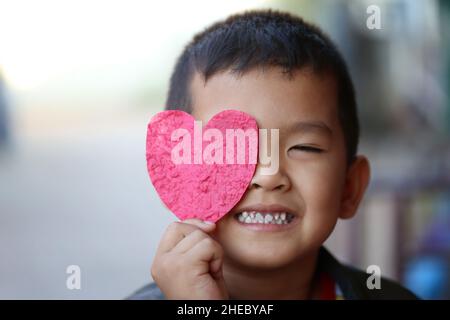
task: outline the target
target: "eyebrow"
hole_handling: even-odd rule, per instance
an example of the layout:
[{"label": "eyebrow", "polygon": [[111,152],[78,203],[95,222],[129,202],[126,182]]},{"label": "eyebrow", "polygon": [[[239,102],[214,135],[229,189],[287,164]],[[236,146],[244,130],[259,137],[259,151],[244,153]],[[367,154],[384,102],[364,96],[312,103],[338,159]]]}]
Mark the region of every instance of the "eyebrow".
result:
[{"label": "eyebrow", "polygon": [[300,122],[296,122],[290,126],[287,130],[289,133],[300,132],[311,132],[316,131],[324,133],[327,135],[332,136],[333,132],[330,127],[323,122],[321,121],[298,121]]}]

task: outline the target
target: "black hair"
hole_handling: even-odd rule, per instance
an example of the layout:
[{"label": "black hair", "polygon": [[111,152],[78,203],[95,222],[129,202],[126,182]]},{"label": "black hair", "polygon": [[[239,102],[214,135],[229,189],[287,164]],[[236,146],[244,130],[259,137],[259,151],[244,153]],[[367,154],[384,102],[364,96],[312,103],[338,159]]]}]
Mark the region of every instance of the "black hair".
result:
[{"label": "black hair", "polygon": [[292,14],[270,10],[254,10],[232,15],[225,19],[214,24],[197,34],[193,38],[185,47],[176,64],[170,80],[170,85],[166,102],[166,110],[176,109],[192,113],[192,97],[190,91],[190,84],[194,74],[198,72],[203,76],[205,82],[213,75],[222,71],[228,70],[241,75],[257,67],[262,68],[269,66],[281,67],[284,73],[291,76],[294,71],[306,67],[311,67],[314,72],[318,73],[326,71],[332,72],[336,78],[338,87],[338,112],[340,124],[343,130],[346,147],[347,163],[350,165],[356,155],[359,137],[359,127],[356,102],[353,84],[344,60],[331,40],[317,27]]}]

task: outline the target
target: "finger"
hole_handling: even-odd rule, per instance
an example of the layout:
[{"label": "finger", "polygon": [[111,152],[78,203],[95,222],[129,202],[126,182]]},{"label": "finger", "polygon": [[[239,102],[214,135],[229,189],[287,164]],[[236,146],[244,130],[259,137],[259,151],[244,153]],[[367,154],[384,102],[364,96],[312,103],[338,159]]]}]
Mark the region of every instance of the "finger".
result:
[{"label": "finger", "polygon": [[196,226],[206,232],[209,232],[215,229],[216,225],[214,222],[203,221],[199,219],[195,218],[190,218],[192,219],[186,219],[182,221],[184,223],[191,224]]},{"label": "finger", "polygon": [[194,231],[188,235],[177,244],[171,251],[173,252],[180,253],[184,253],[191,249],[193,247],[199,242],[205,238],[209,237],[206,233],[199,229]]},{"label": "finger", "polygon": [[165,253],[171,250],[185,237],[192,232],[199,229],[199,228],[191,224],[184,223],[180,222],[172,222],[167,228],[161,239],[157,250],[157,254]]},{"label": "finger", "polygon": [[211,265],[215,265],[215,272],[221,269],[220,268],[223,257],[223,251],[221,246],[214,240],[210,237],[205,238],[199,242],[190,250],[186,253],[192,261],[207,263],[209,270]]},{"label": "finger", "polygon": [[222,278],[223,277],[222,268],[222,259],[216,259],[210,263],[210,271],[213,278],[217,280]]}]

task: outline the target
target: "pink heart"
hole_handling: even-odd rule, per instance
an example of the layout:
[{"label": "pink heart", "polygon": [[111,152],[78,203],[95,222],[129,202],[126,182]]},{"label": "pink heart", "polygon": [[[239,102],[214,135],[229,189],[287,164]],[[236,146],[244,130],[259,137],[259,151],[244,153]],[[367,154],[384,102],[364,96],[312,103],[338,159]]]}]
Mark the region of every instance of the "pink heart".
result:
[{"label": "pink heart", "polygon": [[[256,120],[246,113],[234,110],[225,110],[215,115],[202,129],[203,135],[198,134],[200,126],[195,129],[194,118],[185,112],[176,110],[171,110],[158,113],[153,117],[148,125],[146,148],[147,167],[152,183],[165,205],[180,219],[197,218],[202,220],[216,222],[231,210],[238,202],[245,192],[253,176],[256,167],[258,146],[258,129]],[[238,149],[238,139],[227,139],[227,129],[242,130],[249,133],[252,138],[245,138],[245,145],[240,144]],[[180,148],[190,146],[191,151]],[[208,134],[215,136],[207,141]],[[239,151],[241,155],[240,162],[238,159]],[[245,159],[241,158],[244,151]],[[222,155],[218,149],[222,148]],[[222,135],[222,144],[219,136]],[[252,129],[256,134],[252,135]]]}]

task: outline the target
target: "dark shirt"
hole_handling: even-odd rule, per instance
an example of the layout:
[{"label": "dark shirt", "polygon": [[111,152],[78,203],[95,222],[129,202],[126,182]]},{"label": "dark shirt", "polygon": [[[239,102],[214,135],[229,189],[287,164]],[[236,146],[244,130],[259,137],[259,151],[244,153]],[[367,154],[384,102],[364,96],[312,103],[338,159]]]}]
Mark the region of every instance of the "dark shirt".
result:
[{"label": "dark shirt", "polygon": [[[367,279],[371,275],[352,267],[343,265],[335,259],[328,250],[323,247],[320,250],[318,258],[317,271],[328,273],[338,286],[342,292],[344,299],[353,300],[382,300],[405,299],[417,299],[417,297],[411,292],[397,283],[382,277],[380,289],[369,289],[367,286]],[[164,295],[155,283],[150,283],[137,291],[126,299],[135,300],[154,300],[165,299]]]}]

